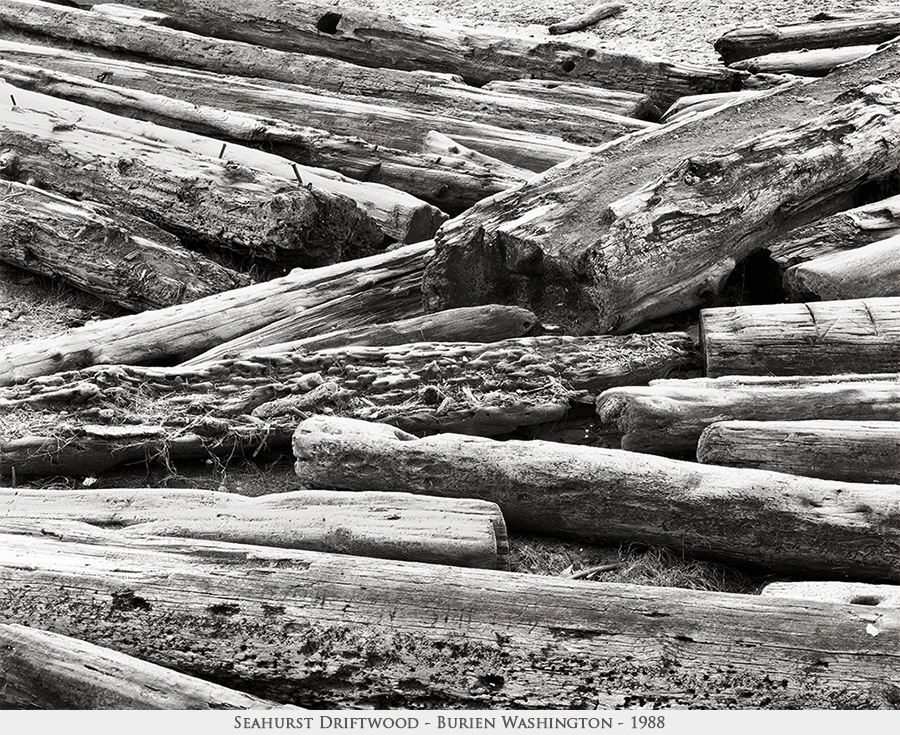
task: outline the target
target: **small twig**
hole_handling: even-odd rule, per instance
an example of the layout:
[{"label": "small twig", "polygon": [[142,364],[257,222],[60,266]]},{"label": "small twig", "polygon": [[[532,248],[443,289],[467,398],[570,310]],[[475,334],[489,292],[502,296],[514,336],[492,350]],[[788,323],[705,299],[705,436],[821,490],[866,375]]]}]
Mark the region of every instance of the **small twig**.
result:
[{"label": "small twig", "polygon": [[584,569],[570,575],[570,579],[581,579],[603,572],[613,571],[621,567],[621,562],[595,566]]},{"label": "small twig", "polygon": [[300,175],[296,164],[294,164],[296,163],[292,164],[293,171],[298,182],[302,187],[303,183],[303,182]]},{"label": "small twig", "polygon": [[227,144],[223,143],[217,158],[221,159],[223,156],[226,149]]},{"label": "small twig", "polygon": [[13,108],[17,107],[17,104],[15,99],[13,95],[11,93],[10,98],[11,99]]}]

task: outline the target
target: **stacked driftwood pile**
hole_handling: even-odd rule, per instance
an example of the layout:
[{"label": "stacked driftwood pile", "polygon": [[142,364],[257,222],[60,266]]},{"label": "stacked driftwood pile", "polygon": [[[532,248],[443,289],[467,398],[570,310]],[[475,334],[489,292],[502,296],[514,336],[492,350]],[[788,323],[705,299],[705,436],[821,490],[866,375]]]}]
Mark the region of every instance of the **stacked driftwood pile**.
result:
[{"label": "stacked driftwood pile", "polygon": [[[887,706],[900,701],[900,287],[900,43],[886,43],[817,79],[786,79],[769,65],[696,66],[610,53],[551,35],[526,37],[423,24],[313,1],[135,0],[132,7],[81,2],[73,8],[31,0],[0,0],[0,259],[71,282],[135,313],[0,349],[0,591],[0,699],[6,706],[127,707],[354,707]],[[772,586],[763,597],[610,584],[509,573],[507,529],[606,544],[641,542],[817,583]],[[253,499],[216,492],[151,488],[55,491],[21,487],[32,478],[91,475],[128,463],[255,456],[270,448],[294,451],[299,490]],[[717,45],[727,63],[761,53],[858,39],[874,44],[900,34],[889,12],[726,36]]]}]

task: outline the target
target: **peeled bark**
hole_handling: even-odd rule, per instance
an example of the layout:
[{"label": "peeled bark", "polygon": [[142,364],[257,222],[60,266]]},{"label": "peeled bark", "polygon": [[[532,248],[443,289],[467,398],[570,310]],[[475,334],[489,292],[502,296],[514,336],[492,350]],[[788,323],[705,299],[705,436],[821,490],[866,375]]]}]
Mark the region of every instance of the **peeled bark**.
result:
[{"label": "peeled bark", "polygon": [[784,377],[723,377],[712,379],[666,380],[653,381],[649,386],[612,388],[600,395],[597,401],[597,411],[603,421],[617,426],[623,435],[621,447],[628,450],[667,455],[694,453],[701,434],[707,426],[721,421],[742,420],[765,421],[830,419],[860,421],[900,421],[900,374],[887,374]]},{"label": "peeled bark", "polygon": [[579,31],[594,25],[602,20],[614,16],[626,9],[624,4],[615,2],[608,2],[598,4],[578,15],[557,23],[551,24],[548,28],[549,33],[553,35],[559,35]]},{"label": "peeled bark", "polygon": [[900,234],[860,247],[824,255],[789,268],[784,275],[785,290],[791,298],[809,300],[842,300],[900,296]]},{"label": "peeled bark", "polygon": [[704,430],[698,442],[697,458],[701,463],[741,467],[748,467],[805,476],[853,482],[900,483],[900,422],[888,421],[874,422],[827,420],[809,421],[729,421],[714,423]]},{"label": "peeled bark", "polygon": [[[333,331],[335,324],[328,316],[338,314],[342,324],[355,326],[421,314],[419,284],[426,254],[432,248],[429,241],[370,257],[310,270],[297,269],[284,277],[167,308],[98,322],[44,338],[14,344],[0,349],[0,386],[38,376],[100,364],[135,364],[167,360],[183,361],[224,342],[291,315],[309,315],[307,335]],[[304,335],[301,325],[295,324],[293,334]]]},{"label": "peeled bark", "polygon": [[52,276],[132,311],[159,308],[186,302],[249,284],[249,277],[218,264],[183,247],[177,237],[143,220],[103,205],[67,199],[30,186],[11,182],[0,182],[0,260],[42,275]]},{"label": "peeled bark", "polygon": [[809,51],[796,51],[764,55],[732,63],[731,68],[746,71],[752,74],[789,74],[815,77],[827,75],[837,66],[859,60],[873,53],[878,49],[878,45],[865,45],[863,46],[849,46],[838,48],[826,48]]},{"label": "peeled bark", "polygon": [[900,298],[872,298],[855,300],[729,307],[702,310],[700,316],[700,341],[706,376],[712,378],[731,375],[816,375],[891,372],[900,364]]},{"label": "peeled bark", "polygon": [[[878,585],[862,583],[840,582],[777,582],[766,585],[760,593],[764,597],[786,598],[819,602],[856,605],[866,607],[876,607],[880,610],[884,608],[900,608],[900,588],[895,584]],[[873,631],[869,631],[870,635],[881,634]]]},{"label": "peeled bark", "polygon": [[[574,333],[627,332],[646,322],[702,305],[720,292],[736,265],[782,231],[833,212],[835,197],[866,182],[890,175],[900,163],[900,43],[820,80],[762,94],[706,115],[607,144],[479,204],[443,226],[436,237],[436,255],[426,270],[425,291],[429,310],[485,303],[511,303],[531,309],[543,323],[560,324]],[[809,113],[812,102],[818,103],[814,117]]]},{"label": "peeled bark", "polygon": [[[274,700],[320,709],[397,708],[594,708],[614,695],[639,698],[652,706],[803,706],[812,697],[824,706],[884,707],[878,688],[900,685],[896,640],[900,627],[898,611],[689,590],[601,583],[201,541],[96,539],[93,543],[79,542],[77,533],[53,526],[54,536],[4,534],[0,548],[0,614],[4,620],[74,636]],[[875,623],[882,634],[869,636],[866,625]],[[734,653],[752,647],[752,656]]]},{"label": "peeled bark", "polygon": [[610,88],[643,91],[662,107],[683,94],[734,89],[740,76],[724,68],[682,63],[606,50],[541,34],[526,37],[515,31],[504,33],[437,22],[405,20],[365,9],[321,3],[274,0],[253,3],[252,8],[229,0],[209,0],[186,2],[179,0],[134,0],[133,6],[158,10],[176,18],[180,27],[193,31],[289,51],[339,58],[369,67],[446,72],[460,75],[476,87],[493,80],[508,80],[529,77],[586,81]]},{"label": "peeled bark", "polygon": [[746,27],[730,30],[715,42],[714,47],[727,65],[740,60],[772,53],[813,49],[832,49],[845,46],[876,45],[900,36],[900,18],[894,17],[847,19],[831,20],[827,18],[820,18],[823,22],[800,23],[791,25]]},{"label": "peeled bark", "polygon": [[[75,199],[88,199],[119,208],[180,235],[207,245],[294,264],[323,264],[369,252],[382,244],[383,236],[373,221],[352,200],[330,191],[298,185],[288,160],[248,150],[253,166],[239,155],[240,146],[233,146],[227,158],[218,158],[221,141],[184,134],[159,126],[133,121],[90,108],[21,89],[3,82],[0,93],[17,104],[0,108],[0,129],[4,133],[0,153],[0,173],[4,178],[36,184]],[[278,161],[285,173],[271,173]]]},{"label": "peeled bark", "polygon": [[477,500],[443,500],[402,493],[349,493],[303,490],[251,498],[220,492],[197,490],[142,488],[74,491],[0,490],[0,505],[5,519],[77,521],[114,530],[128,537],[165,536],[328,552],[492,569],[508,569],[509,546],[504,520],[495,504]]},{"label": "peeled bark", "polygon": [[465,342],[488,343],[523,336],[538,324],[533,314],[519,307],[490,306],[455,309],[398,321],[340,330],[289,341],[273,342],[273,331],[283,334],[284,320],[239,338],[222,344],[183,363],[183,366],[200,364],[211,360],[231,358],[244,359],[255,356],[302,350],[313,351],[358,345],[383,346],[407,344],[417,342]]},{"label": "peeled bark", "polygon": [[5,709],[76,710],[176,710],[271,709],[288,707],[215,684],[109,649],[66,636],[21,625],[0,624],[0,707]]}]

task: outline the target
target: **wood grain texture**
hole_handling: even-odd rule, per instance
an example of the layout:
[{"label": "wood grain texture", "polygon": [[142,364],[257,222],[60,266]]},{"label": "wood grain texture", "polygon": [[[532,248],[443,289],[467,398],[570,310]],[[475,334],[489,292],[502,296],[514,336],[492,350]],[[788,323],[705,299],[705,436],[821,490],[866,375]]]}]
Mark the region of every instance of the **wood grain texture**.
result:
[{"label": "wood grain texture", "polygon": [[838,582],[830,581],[808,582],[776,582],[766,585],[761,592],[762,596],[856,605],[873,608],[900,608],[900,587],[894,584],[884,584],[880,585],[855,582]]},{"label": "wood grain texture", "polygon": [[[896,610],[622,584],[609,584],[202,541],[156,540],[129,541],[43,524],[52,537],[20,525],[0,543],[0,615],[10,623],[26,624],[76,637],[271,699],[319,709],[444,707],[570,709],[596,706],[612,693],[662,706],[746,707],[765,703],[797,708],[812,695],[825,706],[884,707],[878,688],[897,687],[899,618]],[[870,623],[882,632],[874,637],[865,632]]]},{"label": "wood grain texture", "polygon": [[873,53],[878,49],[878,45],[848,46],[837,48],[827,48],[805,51],[793,51],[768,54],[734,62],[729,66],[753,74],[790,74],[800,76],[818,77],[826,75],[839,65],[856,61]]}]

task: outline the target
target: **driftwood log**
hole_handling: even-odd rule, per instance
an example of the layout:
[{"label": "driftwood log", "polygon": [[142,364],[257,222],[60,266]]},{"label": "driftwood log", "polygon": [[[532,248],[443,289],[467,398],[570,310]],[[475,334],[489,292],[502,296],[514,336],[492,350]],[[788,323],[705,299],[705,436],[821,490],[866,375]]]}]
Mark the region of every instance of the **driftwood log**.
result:
[{"label": "driftwood log", "polygon": [[601,394],[597,401],[597,409],[602,421],[616,425],[623,436],[621,444],[623,449],[667,455],[691,454],[696,450],[699,438],[706,427],[717,422],[735,420],[769,421],[826,419],[860,421],[900,421],[900,374],[782,377],[723,377],[711,379],[669,380],[652,381],[649,386],[613,388]]},{"label": "driftwood log", "polygon": [[[181,362],[224,342],[289,316],[300,314],[293,331],[295,338],[332,331],[337,322],[346,327],[410,317],[422,313],[419,287],[425,257],[432,243],[424,242],[370,257],[310,270],[297,269],[284,277],[207,297],[188,304],[98,322],[47,337],[14,344],[0,349],[0,386],[16,381],[97,364],[131,364],[170,360]],[[300,322],[305,313],[309,318],[306,335]]]},{"label": "driftwood log", "polygon": [[730,67],[754,74],[789,74],[799,76],[818,77],[827,75],[837,66],[859,60],[873,53],[878,49],[878,45],[866,45],[812,50],[775,53],[735,62]]},{"label": "driftwood log", "polygon": [[626,5],[616,2],[606,2],[597,4],[581,14],[566,19],[557,23],[551,24],[548,28],[549,34],[558,35],[574,32],[585,29],[605,19],[616,15],[625,10]]},{"label": "driftwood log", "polygon": [[[601,583],[202,541],[130,540],[99,533],[92,540],[66,528],[42,526],[55,535],[4,534],[0,548],[0,616],[9,623],[30,625],[69,635],[277,701],[315,708],[453,707],[567,709],[595,707],[613,695],[659,707],[706,705],[712,707],[803,706],[812,694],[824,706],[885,707],[883,690],[900,685],[897,645],[900,621],[896,610],[655,587]],[[866,632],[869,624],[878,626],[878,637]],[[750,648],[752,655],[734,655]]]},{"label": "driftwood log", "polygon": [[881,608],[900,608],[900,585],[879,585],[855,582],[819,582],[777,582],[766,585],[761,592],[762,596],[835,603]]},{"label": "driftwood log", "polygon": [[0,260],[42,275],[52,276],[132,311],[160,308],[189,301],[250,284],[250,278],[185,248],[177,237],[139,218],[100,204],[75,201],[23,184],[1,181],[0,189]]},{"label": "driftwood log", "polygon": [[23,625],[0,624],[0,705],[3,709],[78,710],[177,710],[268,709],[288,707],[215,684],[84,641]]},{"label": "driftwood log", "polygon": [[252,11],[230,0],[203,0],[194,3],[177,0],[133,0],[132,5],[157,10],[171,16],[181,27],[192,31],[297,52],[340,58],[364,66],[447,72],[460,75],[476,87],[490,81],[531,77],[585,81],[614,89],[637,90],[648,94],[660,107],[685,94],[721,91],[736,87],[740,75],[722,67],[680,63],[653,57],[644,58],[539,34],[527,37],[512,31],[504,33],[449,24],[416,22],[360,8],[315,2],[270,0],[254,3]]},{"label": "driftwood log", "polygon": [[302,350],[313,351],[358,345],[383,346],[407,344],[417,342],[463,342],[490,343],[527,335],[538,323],[532,313],[518,307],[487,305],[488,306],[453,309],[403,320],[340,330],[289,341],[272,341],[285,338],[288,318],[234,340],[224,343],[181,364],[186,366],[218,359],[244,359],[254,356]]},{"label": "driftwood log", "polygon": [[5,519],[70,520],[119,531],[126,536],[165,536],[251,544],[492,569],[508,569],[509,547],[504,520],[496,504],[479,500],[449,500],[402,493],[358,493],[300,490],[252,498],[221,492],[182,489],[140,488],[66,491],[15,489],[0,489],[0,508]]},{"label": "driftwood log", "polygon": [[900,512],[896,499],[900,487],[831,482],[777,473],[710,466],[616,450],[533,441],[499,441],[445,433],[420,439],[388,426],[342,418],[318,416],[300,422],[293,439],[297,476],[308,486],[366,490],[406,488],[418,493],[451,497],[477,497],[498,503],[511,530],[565,537],[606,544],[635,542],[668,546],[692,556],[751,565],[779,572],[880,581],[895,578],[900,565]]},{"label": "driftwood log", "polygon": [[691,115],[722,107],[733,102],[745,100],[760,92],[752,90],[743,90],[734,92],[725,92],[702,95],[691,95],[680,98],[671,105],[660,118],[661,123],[670,123],[682,120]]},{"label": "driftwood log", "polygon": [[900,296],[900,234],[860,247],[827,254],[791,267],[784,274],[784,287],[789,297],[806,300],[837,300]]},{"label": "driftwood log", "polygon": [[250,255],[309,265],[326,263],[367,253],[382,245],[383,233],[355,202],[339,194],[298,184],[288,161],[280,158],[285,172],[280,176],[231,161],[239,146],[234,146],[228,158],[217,158],[222,143],[193,135],[191,143],[205,146],[199,151],[175,146],[174,130],[126,119],[88,107],[31,92],[1,82],[0,93],[17,104],[0,107],[0,128],[3,132],[0,177],[37,184],[72,198],[93,200],[128,211],[188,239]]},{"label": "driftwood log", "polygon": [[[444,225],[436,237],[436,256],[426,269],[425,292],[430,310],[483,303],[513,303],[533,310],[543,323],[560,324],[574,332],[625,332],[651,320],[701,305],[720,291],[736,265],[781,231],[834,212],[834,197],[867,181],[888,176],[900,162],[900,128],[899,43],[814,82],[773,91],[657,131],[621,138],[480,204]],[[810,104],[819,112],[810,117]]]},{"label": "driftwood log", "polygon": [[728,307],[702,310],[700,314],[700,344],[703,355],[706,376],[712,378],[731,375],[807,375],[854,373],[883,373],[897,370],[900,365],[900,297],[818,302]]},{"label": "driftwood log", "polygon": [[805,476],[854,482],[889,483],[900,484],[900,421],[868,421],[813,420],[809,421],[727,421],[714,423],[705,429],[698,440],[697,461],[709,464],[755,468]]},{"label": "driftwood log", "polygon": [[664,334],[621,337],[543,337],[512,339],[490,344],[428,343],[382,347],[351,347],[313,352],[286,353],[172,368],[98,366],[75,372],[35,379],[0,391],[0,436],[0,472],[6,475],[82,474],[122,462],[222,454],[229,456],[287,447],[298,422],[312,414],[326,412],[389,423],[420,433],[449,430],[475,434],[495,435],[563,419],[573,402],[588,402],[609,385],[641,383],[662,375],[681,374],[696,369],[697,355],[688,335]]}]

